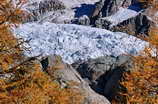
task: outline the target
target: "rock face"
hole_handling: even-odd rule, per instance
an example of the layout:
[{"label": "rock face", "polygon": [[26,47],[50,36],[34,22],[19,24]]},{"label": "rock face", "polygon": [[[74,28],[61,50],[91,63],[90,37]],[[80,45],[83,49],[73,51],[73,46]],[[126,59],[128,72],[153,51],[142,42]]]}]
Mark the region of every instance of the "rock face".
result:
[{"label": "rock face", "polygon": [[[72,87],[74,87],[79,90],[79,91],[84,92],[85,98],[84,104],[110,104],[110,102],[103,96],[98,94],[91,89],[87,82],[85,82],[75,69],[72,69],[74,68],[70,66],[72,65],[65,64],[60,58],[59,60],[59,56],[53,55],[52,55],[45,57],[42,61],[41,59],[42,66],[43,64],[45,69],[46,69],[51,66],[52,67],[56,66],[57,68],[58,66],[58,70],[52,72],[51,70],[46,70],[50,76],[53,72],[53,74],[53,75],[57,76],[58,82],[60,83],[61,87],[66,87],[68,82],[68,81],[72,81],[77,83],[78,84]],[[43,63],[48,63],[46,64]]]},{"label": "rock face", "polygon": [[45,1],[41,1],[39,4],[39,10],[40,14],[42,14],[46,12],[47,11],[56,10],[65,9],[65,7],[63,3],[58,1],[59,0],[43,0]]},{"label": "rock face", "polygon": [[28,5],[27,3],[25,7],[25,9],[32,15],[28,15],[30,16],[24,20],[26,21],[23,22],[28,22],[37,21],[42,18],[42,16],[48,12],[53,12],[58,11],[60,13],[59,9],[60,10],[66,9],[65,8],[65,7],[63,3],[58,0],[44,0],[40,1],[34,0],[36,1],[29,1]]},{"label": "rock face", "polygon": [[99,28],[107,29],[112,31],[116,31],[125,32],[129,34],[135,35],[142,34],[148,35],[148,31],[152,21],[148,19],[146,15],[141,11],[143,8],[142,4],[140,3],[136,0],[100,0],[100,1],[96,3],[96,5],[95,9],[90,18],[91,24],[92,25]]},{"label": "rock face", "polygon": [[145,34],[143,35],[148,36],[148,32],[151,25],[152,25],[152,21],[149,20],[146,15],[145,15],[141,13],[135,17],[129,19],[124,21],[124,22],[121,23],[111,28],[112,31],[116,31],[125,32],[129,34],[134,35],[136,36],[140,34]]},{"label": "rock face", "polygon": [[24,20],[25,24],[27,22],[31,22],[35,21],[41,23],[45,22],[60,23],[60,24],[73,23],[70,21],[74,21],[77,17],[77,19],[81,16],[89,14],[91,14],[92,8],[94,7],[94,3],[100,0],[28,0],[27,4],[22,8],[26,10],[32,15],[29,15],[27,19]]},{"label": "rock face", "polygon": [[122,77],[123,73],[126,71],[130,70],[132,67],[132,62],[131,57],[122,55],[122,56],[115,57],[109,56],[102,57],[95,59],[89,60],[85,62],[78,64],[78,62],[73,64],[72,66],[79,72],[82,78],[89,82],[89,84],[93,90],[99,93],[100,94],[105,96],[110,100],[115,96],[119,87],[119,82]]},{"label": "rock face", "polygon": [[96,3],[96,5],[95,9],[92,14],[91,16],[91,20],[93,24],[94,22],[97,18],[99,18],[106,17],[111,15],[117,12],[119,7],[127,7],[132,4],[132,0],[100,0],[100,1]]},{"label": "rock face", "polygon": [[136,29],[135,27],[136,31],[136,34],[140,34],[139,33],[148,35],[148,33],[151,23],[152,25],[152,21],[150,21],[147,17],[147,16],[141,14],[137,16],[135,21],[135,25]]},{"label": "rock face", "polygon": [[[129,16],[129,14],[133,12],[132,11],[128,13],[125,13],[125,10],[124,13],[127,14],[128,14],[128,17],[125,19],[125,16],[123,16],[123,12],[122,14],[121,12],[122,16],[118,14],[115,14],[111,16],[103,18],[99,18],[95,23],[96,27],[106,29],[113,31],[118,31],[123,32],[134,35],[143,34],[148,35],[148,33],[150,26],[152,23],[153,22],[149,19],[148,18],[147,16],[142,13],[136,13],[135,11],[135,15],[134,13],[132,17],[132,14],[130,18]],[[112,19],[114,16],[115,20]],[[118,17],[124,17],[124,18],[120,18]]]}]

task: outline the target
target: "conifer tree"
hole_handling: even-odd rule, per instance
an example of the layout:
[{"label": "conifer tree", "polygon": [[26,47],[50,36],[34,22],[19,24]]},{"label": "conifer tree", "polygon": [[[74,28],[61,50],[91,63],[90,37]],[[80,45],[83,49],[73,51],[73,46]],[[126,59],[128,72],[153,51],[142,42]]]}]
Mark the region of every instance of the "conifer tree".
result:
[{"label": "conifer tree", "polygon": [[[22,19],[22,15],[25,11],[21,10],[22,5],[27,1],[23,0],[0,0],[0,74],[5,75],[11,75],[11,77],[7,78],[0,78],[0,104],[81,104],[83,97],[82,97],[80,92],[74,89],[70,88],[61,88],[59,84],[55,81],[55,77],[51,76],[51,77],[45,72],[43,72],[40,65],[37,61],[32,58],[28,58],[29,60],[25,60],[25,58],[28,59],[24,57],[23,52],[25,49],[22,45],[24,41],[18,40],[20,39],[15,38],[11,30],[13,26],[16,26],[21,23]],[[54,68],[50,68],[50,70],[54,70]],[[24,61],[22,62],[23,59]]]},{"label": "conifer tree", "polygon": [[[150,26],[149,36],[144,40],[147,40],[149,42],[149,46],[145,48],[145,50],[141,52],[142,53],[138,56],[133,57],[133,59],[135,63],[133,68],[132,71],[129,72],[125,74],[123,81],[123,82],[120,83],[127,88],[127,93],[122,92],[121,94],[126,97],[127,103],[130,104],[158,104],[158,29],[157,24]],[[140,1],[145,1],[155,8],[157,8],[157,4],[155,4],[155,0],[142,0]]]}]

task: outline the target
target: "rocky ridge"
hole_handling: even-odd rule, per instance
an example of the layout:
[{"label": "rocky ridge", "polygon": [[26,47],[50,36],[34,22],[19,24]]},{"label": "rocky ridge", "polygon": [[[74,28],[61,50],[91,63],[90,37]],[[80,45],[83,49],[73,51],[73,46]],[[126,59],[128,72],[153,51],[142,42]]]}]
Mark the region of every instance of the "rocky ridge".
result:
[{"label": "rocky ridge", "polygon": [[87,0],[89,1],[81,0],[74,0],[70,1],[64,0],[35,0],[34,2],[30,1],[25,7],[26,11],[27,9],[32,15],[24,22],[31,22],[35,21],[41,23],[47,22],[60,23],[64,23],[69,24],[73,23],[81,25],[92,26],[99,28],[108,29],[112,31],[116,31],[125,32],[136,36],[140,34],[144,34],[148,35],[147,33],[149,29],[149,28],[153,23],[152,19],[148,17],[151,17],[148,11],[152,9],[147,9],[142,6],[144,5],[140,3],[136,0]]}]

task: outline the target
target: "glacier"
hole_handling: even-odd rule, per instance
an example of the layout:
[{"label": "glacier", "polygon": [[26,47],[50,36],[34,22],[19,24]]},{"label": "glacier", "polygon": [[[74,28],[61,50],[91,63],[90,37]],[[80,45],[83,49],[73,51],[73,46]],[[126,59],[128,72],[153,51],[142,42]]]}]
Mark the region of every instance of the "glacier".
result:
[{"label": "glacier", "polygon": [[73,24],[57,24],[46,22],[42,24],[36,23],[28,23],[20,25],[18,28],[14,29],[15,35],[18,38],[22,38],[25,40],[30,40],[29,44],[28,44],[24,46],[30,47],[30,51],[25,51],[25,55],[30,56],[36,56],[40,54],[43,56],[51,55],[52,54],[56,54],[61,56],[65,62],[70,64],[75,62],[78,61],[86,60],[90,58],[96,58],[101,56],[105,56],[109,55],[114,56],[118,56],[124,54],[130,54],[134,55],[138,54],[141,50],[143,50],[148,43],[128,34],[119,32],[112,32],[104,29],[94,28],[86,26],[82,26]]}]

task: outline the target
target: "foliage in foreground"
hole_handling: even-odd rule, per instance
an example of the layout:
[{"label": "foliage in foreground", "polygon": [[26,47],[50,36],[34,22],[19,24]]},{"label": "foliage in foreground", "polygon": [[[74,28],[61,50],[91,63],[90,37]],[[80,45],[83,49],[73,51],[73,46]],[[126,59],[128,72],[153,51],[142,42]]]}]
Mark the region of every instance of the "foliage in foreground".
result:
[{"label": "foliage in foreground", "polygon": [[[16,77],[12,79],[8,80],[0,80],[0,92],[1,90],[0,97],[0,104],[80,104],[82,99],[80,92],[74,89],[67,87],[69,88],[61,88],[59,84],[53,79],[45,73],[41,71],[41,66],[33,62],[31,63],[29,62],[24,65],[19,66],[19,68],[16,73]],[[24,70],[25,68],[25,72],[20,70]],[[27,69],[27,73],[26,71]]]},{"label": "foliage in foreground", "polygon": [[151,28],[149,33],[150,35],[146,40],[150,43],[149,47],[144,50],[141,54],[141,56],[138,56],[134,57],[134,61],[135,63],[134,67],[131,72],[125,73],[124,80],[124,81],[120,83],[127,88],[127,93],[121,93],[124,97],[125,95],[128,104],[158,104],[158,26],[157,28],[156,26]]},{"label": "foliage in foreground", "polygon": [[[149,47],[147,47],[143,52],[142,51],[140,56],[133,57],[134,63],[135,61],[133,69],[131,71],[124,74],[124,78],[122,82],[121,83],[127,90],[127,92],[121,92],[121,95],[125,98],[123,103],[132,104],[158,104],[158,27],[153,25],[153,26],[150,27],[149,35],[150,36],[145,38],[149,43]],[[145,4],[148,8],[149,6],[155,9],[157,9],[158,7],[158,1],[156,0],[138,0],[141,2],[145,3]]]},{"label": "foliage in foreground", "polygon": [[[62,88],[53,76],[50,77],[47,73],[42,71],[40,64],[35,60],[31,59],[27,61],[22,61],[26,59],[27,58],[23,56],[23,52],[26,48],[21,46],[24,42],[14,37],[11,31],[11,26],[15,26],[21,22],[21,14],[25,12],[20,9],[24,2],[26,1],[22,0],[19,0],[19,1],[15,3],[14,1],[10,0],[0,0],[0,76],[4,75],[7,75],[12,77],[0,78],[0,104],[79,104],[82,102],[83,98],[80,92],[74,88],[66,87],[68,88]],[[48,69],[50,70],[54,70],[53,67],[52,69]]]}]

